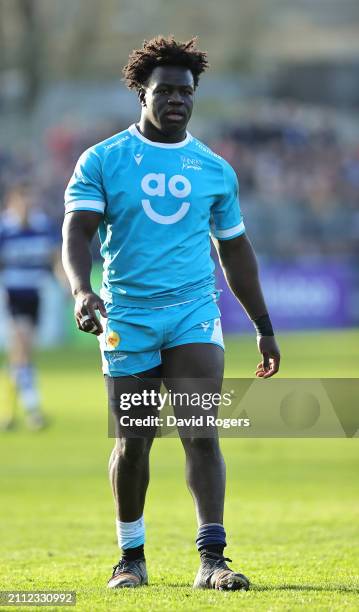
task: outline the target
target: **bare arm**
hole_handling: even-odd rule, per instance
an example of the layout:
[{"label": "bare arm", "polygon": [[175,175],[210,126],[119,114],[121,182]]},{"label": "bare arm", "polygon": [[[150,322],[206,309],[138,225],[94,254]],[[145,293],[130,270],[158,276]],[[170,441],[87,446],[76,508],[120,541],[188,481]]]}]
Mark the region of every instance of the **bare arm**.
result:
[{"label": "bare arm", "polygon": [[[226,241],[222,240],[215,243],[223,270],[225,274],[228,285],[251,319],[255,322],[268,319],[268,314],[259,279],[257,260],[252,246],[247,236],[244,234],[238,237]],[[271,326],[267,324],[268,331],[257,335],[258,348],[263,357],[262,362],[258,364],[256,374],[259,377],[269,378],[279,370],[280,352],[272,331]]]},{"label": "bare arm", "polygon": [[107,316],[104,304],[100,297],[93,292],[90,279],[92,264],[92,259],[90,247],[93,238],[98,228],[101,218],[100,214],[89,211],[75,211],[65,215],[63,226],[63,236],[62,259],[64,269],[70,284],[72,293],[75,299],[75,317],[77,325],[80,330],[100,335],[103,330],[100,322],[95,313],[97,308],[103,316]]},{"label": "bare arm", "polygon": [[252,246],[247,236],[244,234],[231,240],[223,241],[218,241],[217,248],[223,270],[229,287],[240,302],[250,318],[254,320],[267,313],[267,310],[259,280],[257,260]]}]

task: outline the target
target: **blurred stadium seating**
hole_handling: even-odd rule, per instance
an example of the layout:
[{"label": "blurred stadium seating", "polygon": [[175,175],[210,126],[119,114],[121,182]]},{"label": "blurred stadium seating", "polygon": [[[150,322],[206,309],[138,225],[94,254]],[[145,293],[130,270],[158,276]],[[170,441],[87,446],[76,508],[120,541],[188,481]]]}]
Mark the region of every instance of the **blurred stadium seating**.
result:
[{"label": "blurred stadium seating", "polygon": [[[355,272],[359,249],[359,143],[352,136],[357,128],[354,124],[348,138],[348,119],[344,129],[335,112],[297,104],[262,101],[257,112],[248,111],[248,117],[242,112],[241,120],[216,126],[206,142],[232,164],[239,175],[241,201],[248,231],[263,264],[264,284],[270,294],[269,303],[278,310],[281,299],[285,309],[291,309],[292,316],[277,316],[277,326],[286,329],[349,326],[359,322],[354,303],[357,298],[358,277]],[[0,202],[7,185],[22,176],[31,176],[36,190],[39,205],[48,211],[59,226],[63,220],[63,192],[78,157],[87,147],[126,127],[126,122],[107,122],[85,130],[57,124],[44,133],[44,150],[41,160],[30,148],[19,153],[0,148]],[[234,304],[223,282],[224,327],[230,332],[249,328],[240,312],[233,314]],[[304,273],[293,281],[299,263],[306,260],[308,270],[316,264],[318,275]],[[284,298],[301,292],[302,298],[299,310]],[[282,287],[273,286],[274,278],[282,271]],[[94,259],[99,259],[98,248],[94,245]],[[272,266],[267,270],[268,263],[281,264],[281,269]],[[287,271],[283,282],[283,264],[287,264]],[[316,310],[309,308],[314,299]],[[310,279],[303,289],[303,279]],[[324,269],[328,278],[323,279]]]},{"label": "blurred stadium seating", "polygon": [[[64,189],[80,153],[91,145],[123,129],[137,116],[136,102],[119,82],[121,68],[129,51],[145,37],[172,30],[175,22],[177,37],[189,37],[195,30],[210,54],[211,70],[202,80],[197,97],[197,108],[190,127],[195,135],[206,142],[233,165],[239,176],[241,203],[248,232],[260,259],[264,286],[278,329],[296,329],[352,326],[358,324],[359,265],[359,130],[355,110],[358,104],[359,10],[356,0],[324,3],[284,3],[278,0],[239,2],[228,0],[224,7],[214,2],[207,3],[205,11],[189,0],[183,0],[181,14],[164,0],[110,2],[103,6],[80,0],[75,5],[69,0],[59,3],[34,1],[0,4],[0,17],[4,23],[0,76],[0,127],[5,135],[0,144],[0,211],[6,186],[20,176],[32,176],[39,205],[47,210],[58,225],[62,222]],[[228,332],[249,329],[219,275],[223,293],[222,303],[224,327]],[[144,20],[137,19],[140,5]],[[58,337],[48,331],[41,336]],[[94,257],[99,257],[95,244]]]}]

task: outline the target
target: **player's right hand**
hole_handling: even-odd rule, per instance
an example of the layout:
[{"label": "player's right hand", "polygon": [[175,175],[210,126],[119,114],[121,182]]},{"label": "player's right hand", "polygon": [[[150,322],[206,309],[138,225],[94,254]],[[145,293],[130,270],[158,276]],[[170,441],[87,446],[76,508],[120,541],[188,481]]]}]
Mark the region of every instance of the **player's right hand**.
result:
[{"label": "player's right hand", "polygon": [[98,317],[96,315],[96,309],[100,312],[101,316],[107,318],[106,308],[101,298],[96,294],[92,292],[81,291],[76,295],[74,313],[76,324],[79,330],[87,333],[91,333],[97,336],[103,333],[103,328]]}]

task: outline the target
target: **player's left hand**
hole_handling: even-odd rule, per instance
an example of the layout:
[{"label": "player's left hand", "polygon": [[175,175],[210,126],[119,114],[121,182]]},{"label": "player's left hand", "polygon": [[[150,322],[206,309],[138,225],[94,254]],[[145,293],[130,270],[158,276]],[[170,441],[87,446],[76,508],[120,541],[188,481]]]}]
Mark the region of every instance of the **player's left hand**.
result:
[{"label": "player's left hand", "polygon": [[269,378],[278,372],[280,361],[280,351],[274,336],[257,336],[257,344],[259,352],[262,354],[263,358],[261,362],[257,366],[256,377]]}]

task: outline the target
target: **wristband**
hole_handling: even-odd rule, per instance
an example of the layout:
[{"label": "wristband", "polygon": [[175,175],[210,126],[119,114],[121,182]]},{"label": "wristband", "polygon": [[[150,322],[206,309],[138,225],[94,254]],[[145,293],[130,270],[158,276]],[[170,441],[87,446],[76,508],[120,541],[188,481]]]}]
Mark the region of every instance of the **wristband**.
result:
[{"label": "wristband", "polygon": [[265,314],[252,321],[254,322],[253,323],[257,332],[257,335],[261,337],[264,336],[274,336],[274,333],[272,325],[270,318],[268,314]]}]

